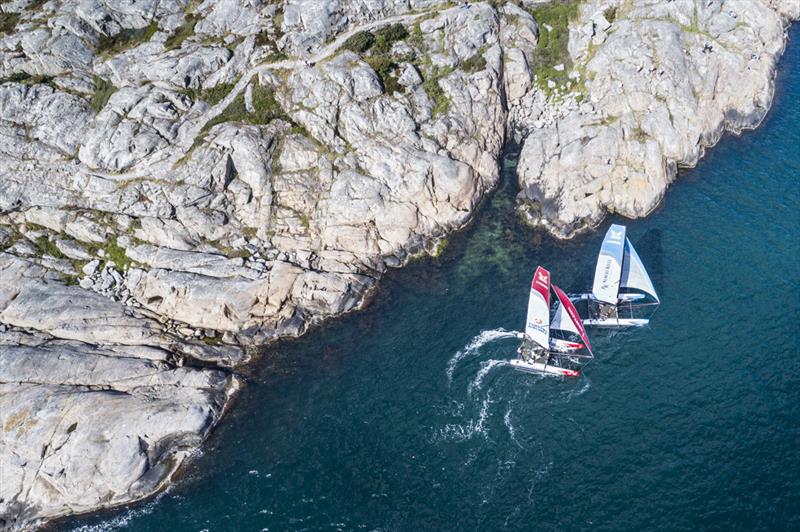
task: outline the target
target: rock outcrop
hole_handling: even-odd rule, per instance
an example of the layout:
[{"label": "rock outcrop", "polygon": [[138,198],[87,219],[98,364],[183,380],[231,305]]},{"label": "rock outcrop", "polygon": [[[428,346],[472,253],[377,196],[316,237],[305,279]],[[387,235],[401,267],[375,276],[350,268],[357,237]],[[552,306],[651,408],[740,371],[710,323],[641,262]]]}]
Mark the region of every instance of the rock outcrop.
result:
[{"label": "rock outcrop", "polygon": [[511,104],[511,119],[519,134],[525,138],[518,169],[520,188],[520,210],[531,223],[543,225],[554,234],[565,239],[600,222],[608,211],[632,218],[645,216],[659,204],[680,166],[694,166],[706,148],[716,143],[725,131],[737,132],[758,125],[771,105],[775,65],[784,48],[786,20],[799,17],[800,4],[791,1],[699,2],[688,0],[627,2],[598,0],[582,4],[570,28],[568,68],[572,69],[574,84],[558,87],[548,100],[535,89]]},{"label": "rock outcrop", "polygon": [[607,210],[639,217],[660,201],[679,164],[692,164],[724,130],[754,126],[770,105],[773,68],[784,43],[783,24],[800,14],[793,2],[602,2],[574,3],[571,21],[543,10],[540,2],[447,6],[443,0],[345,2],[293,0],[270,2],[156,0],[124,4],[71,0],[44,2],[12,0],[0,4],[0,427],[0,529],[29,529],[57,517],[136,501],[159,490],[214,426],[239,384],[235,369],[248,361],[250,349],[276,338],[301,334],[316,322],[357,308],[385,271],[423,253],[436,253],[438,240],[467,222],[480,200],[497,183],[499,158],[507,130],[525,144],[519,167],[520,207],[529,219],[564,237],[599,221]]}]

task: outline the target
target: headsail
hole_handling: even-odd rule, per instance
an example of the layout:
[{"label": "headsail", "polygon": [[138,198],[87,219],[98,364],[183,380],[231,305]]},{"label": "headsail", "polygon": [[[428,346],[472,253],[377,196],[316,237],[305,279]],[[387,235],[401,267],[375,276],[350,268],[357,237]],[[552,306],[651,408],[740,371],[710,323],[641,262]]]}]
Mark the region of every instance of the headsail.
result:
[{"label": "headsail", "polygon": [[558,298],[560,303],[557,312],[564,316],[559,323],[561,329],[576,333],[580,335],[590,354],[593,354],[589,340],[578,312],[574,305],[566,294],[556,285],[551,285]]},{"label": "headsail", "polygon": [[550,302],[550,275],[548,271],[538,266],[532,281],[528,309],[525,333],[527,337],[542,347],[549,348],[549,324]]},{"label": "headsail", "polygon": [[604,302],[616,304],[618,299],[618,294],[623,261],[624,244],[626,239],[625,234],[626,230],[625,226],[613,224],[608,230],[603,241],[597,262],[592,292],[595,298]]},{"label": "headsail", "polygon": [[645,268],[630,240],[626,238],[625,243],[624,258],[620,287],[639,289],[655,298],[659,302],[657,294]]}]

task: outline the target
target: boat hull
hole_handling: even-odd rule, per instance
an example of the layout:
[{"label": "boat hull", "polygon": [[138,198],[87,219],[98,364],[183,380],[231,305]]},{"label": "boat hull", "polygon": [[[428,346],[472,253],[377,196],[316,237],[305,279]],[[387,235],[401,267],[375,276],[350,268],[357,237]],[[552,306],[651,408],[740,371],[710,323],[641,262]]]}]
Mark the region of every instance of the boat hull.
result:
[{"label": "boat hull", "polygon": [[582,320],[585,326],[600,327],[627,327],[634,326],[639,327],[649,325],[649,319],[620,318],[618,319],[609,319],[605,320],[593,319],[588,319]]},{"label": "boat hull", "polygon": [[556,366],[537,363],[528,362],[518,359],[510,361],[511,366],[515,369],[522,372],[548,374],[564,376],[576,377],[580,375],[579,371],[562,368]]}]

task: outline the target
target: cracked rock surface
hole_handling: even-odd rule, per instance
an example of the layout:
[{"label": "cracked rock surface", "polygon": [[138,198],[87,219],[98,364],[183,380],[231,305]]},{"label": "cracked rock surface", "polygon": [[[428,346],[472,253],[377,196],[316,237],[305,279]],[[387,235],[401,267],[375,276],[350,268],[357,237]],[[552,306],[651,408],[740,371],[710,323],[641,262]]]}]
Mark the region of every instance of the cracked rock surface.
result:
[{"label": "cracked rock surface", "polygon": [[210,432],[241,383],[236,374],[255,348],[277,338],[301,335],[311,325],[359,307],[385,271],[424,253],[436,253],[438,241],[465,224],[499,177],[498,163],[507,133],[524,144],[519,167],[519,207],[529,220],[565,237],[598,222],[609,211],[640,217],[659,203],[679,164],[693,164],[724,131],[754,126],[770,106],[774,66],[785,42],[784,24],[800,15],[796,1],[594,1],[581,3],[569,25],[567,60],[548,69],[565,75],[561,81],[546,80],[536,50],[543,32],[559,31],[535,20],[539,2],[450,5],[438,0],[291,0],[268,2],[234,0],[105,2],[90,0],[8,0],[0,4],[0,472],[0,529],[29,529],[58,517],[133,502],[157,492]]}]

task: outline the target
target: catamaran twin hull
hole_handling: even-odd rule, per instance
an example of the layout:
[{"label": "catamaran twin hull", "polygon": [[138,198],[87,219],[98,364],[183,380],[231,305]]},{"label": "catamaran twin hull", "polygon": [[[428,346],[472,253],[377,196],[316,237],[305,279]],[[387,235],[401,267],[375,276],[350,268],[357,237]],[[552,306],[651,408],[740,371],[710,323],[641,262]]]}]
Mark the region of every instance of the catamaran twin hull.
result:
[{"label": "catamaran twin hull", "polygon": [[[550,273],[542,267],[538,267],[532,280],[525,331],[522,336],[523,344],[520,348],[520,358],[511,362],[512,367],[521,371],[566,376],[578,376],[580,363],[593,357],[590,343],[577,310],[564,292],[558,286],[550,284]],[[557,300],[555,311],[551,317],[551,308],[550,295],[551,289],[556,293]],[[551,330],[562,336],[572,336],[582,341],[572,341],[565,338],[551,337]],[[589,352],[585,355],[579,354],[585,349]]]},{"label": "catamaran twin hull", "polygon": [[660,301],[649,276],[631,241],[627,238],[625,226],[615,224],[610,227],[605,236],[598,257],[593,285],[591,293],[571,295],[569,300],[582,306],[581,316],[585,325],[600,327],[614,327],[643,326],[648,324]]},{"label": "catamaran twin hull", "polygon": [[[637,309],[649,308],[647,313],[651,315],[654,311],[658,303],[653,303],[627,306],[623,304],[619,304],[613,308],[617,315],[607,316],[602,316],[600,311],[593,307],[603,304],[597,301],[592,294],[569,294],[571,301],[581,308],[581,316],[587,316],[582,319],[584,326],[603,327],[627,327],[634,326],[639,327],[649,325],[649,317],[633,317]],[[582,309],[584,303],[586,308]]]},{"label": "catamaran twin hull", "polygon": [[520,359],[513,359],[510,363],[513,368],[523,372],[534,373],[541,373],[562,376],[576,377],[580,375],[580,371],[563,368],[553,365],[535,362],[530,362]]}]

